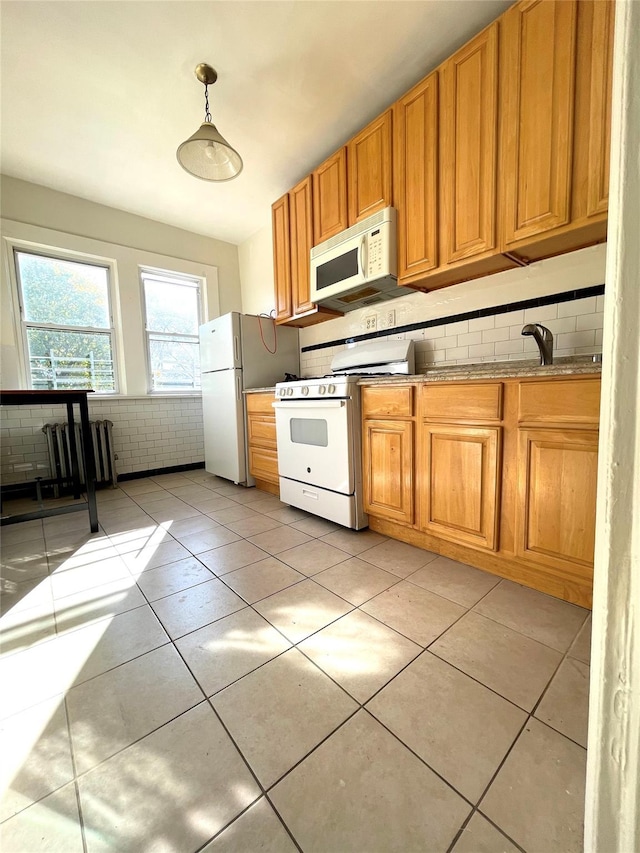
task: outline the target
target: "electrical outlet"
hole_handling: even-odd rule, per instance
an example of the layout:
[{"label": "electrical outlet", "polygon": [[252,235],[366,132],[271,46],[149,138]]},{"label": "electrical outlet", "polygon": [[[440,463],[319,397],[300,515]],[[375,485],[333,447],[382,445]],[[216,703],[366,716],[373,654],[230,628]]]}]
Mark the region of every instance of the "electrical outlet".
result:
[{"label": "electrical outlet", "polygon": [[395,327],[396,317],[396,313],[394,309],[388,309],[386,317],[386,324],[387,328]]},{"label": "electrical outlet", "polygon": [[365,327],[367,331],[371,331],[376,330],[377,326],[377,319],[376,315],[371,315],[365,318]]}]

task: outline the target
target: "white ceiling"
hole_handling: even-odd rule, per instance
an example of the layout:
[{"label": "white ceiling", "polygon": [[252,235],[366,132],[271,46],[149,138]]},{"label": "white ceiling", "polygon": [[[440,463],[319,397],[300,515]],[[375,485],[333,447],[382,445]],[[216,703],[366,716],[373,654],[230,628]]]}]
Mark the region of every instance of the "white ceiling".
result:
[{"label": "white ceiling", "polygon": [[[223,2],[96,0],[38,2],[7,0],[1,3],[1,165],[3,173],[206,235],[239,244],[269,221],[271,203],[460,45],[509,6],[509,0],[268,0]],[[201,181],[182,171],[175,158],[176,146],[195,131],[204,117],[203,88],[192,72],[203,60],[217,68],[219,79],[209,91],[213,122],[244,159],[244,170],[236,180],[219,184]]]}]

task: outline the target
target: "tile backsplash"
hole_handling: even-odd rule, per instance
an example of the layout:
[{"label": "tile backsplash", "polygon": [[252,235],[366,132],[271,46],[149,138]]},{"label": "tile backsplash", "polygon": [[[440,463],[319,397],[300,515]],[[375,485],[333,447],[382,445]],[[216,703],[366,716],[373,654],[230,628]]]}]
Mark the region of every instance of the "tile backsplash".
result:
[{"label": "tile backsplash", "polygon": [[[117,475],[202,462],[204,458],[202,403],[199,397],[164,397],[89,399],[90,419],[107,419],[113,422],[114,451],[117,455],[116,466]],[[50,476],[47,446],[42,427],[46,424],[66,421],[66,406],[7,406],[0,409],[1,475],[4,484],[25,482],[39,476],[46,478]]]},{"label": "tile backsplash", "polygon": [[[385,304],[380,311],[380,318],[388,314],[384,307],[394,309],[396,321],[393,327],[384,329],[378,322],[377,339],[413,339],[415,343],[416,372],[423,372],[433,365],[447,365],[537,358],[538,348],[533,338],[521,336],[522,326],[528,323],[543,323],[554,335],[554,358],[602,352],[605,246],[595,246],[569,255],[549,259],[522,270],[512,271],[447,289],[447,294],[440,291],[404,297]],[[317,376],[330,372],[332,357],[354,341],[358,343],[366,336],[364,319],[376,309],[363,309],[339,319],[301,331],[301,376]]]}]

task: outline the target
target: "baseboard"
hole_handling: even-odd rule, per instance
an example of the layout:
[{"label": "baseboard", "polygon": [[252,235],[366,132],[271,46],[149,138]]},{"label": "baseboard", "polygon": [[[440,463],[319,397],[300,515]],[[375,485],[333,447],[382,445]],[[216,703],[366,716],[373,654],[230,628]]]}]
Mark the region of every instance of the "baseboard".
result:
[{"label": "baseboard", "polygon": [[138,479],[175,473],[180,473],[193,470],[203,469],[205,465],[204,461],[196,463],[192,463],[181,465],[126,473],[124,474],[118,474],[118,482],[128,481]]}]

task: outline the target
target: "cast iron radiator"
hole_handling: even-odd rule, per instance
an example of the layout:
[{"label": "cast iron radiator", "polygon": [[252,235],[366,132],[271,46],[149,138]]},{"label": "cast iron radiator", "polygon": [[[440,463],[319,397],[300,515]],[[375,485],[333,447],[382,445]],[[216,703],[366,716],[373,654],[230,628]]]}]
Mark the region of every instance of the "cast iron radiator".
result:
[{"label": "cast iron radiator", "polygon": [[[90,421],[91,445],[88,451],[93,453],[96,476],[96,485],[111,485],[114,489],[117,484],[117,477],[113,444],[113,423],[107,420]],[[52,478],[71,482],[72,470],[68,423],[44,424],[42,431],[46,437]],[[82,434],[79,423],[75,423],[76,447],[83,448]],[[78,461],[81,484],[86,485],[86,480],[82,453]],[[54,486],[55,497],[59,497],[59,486]]]}]

